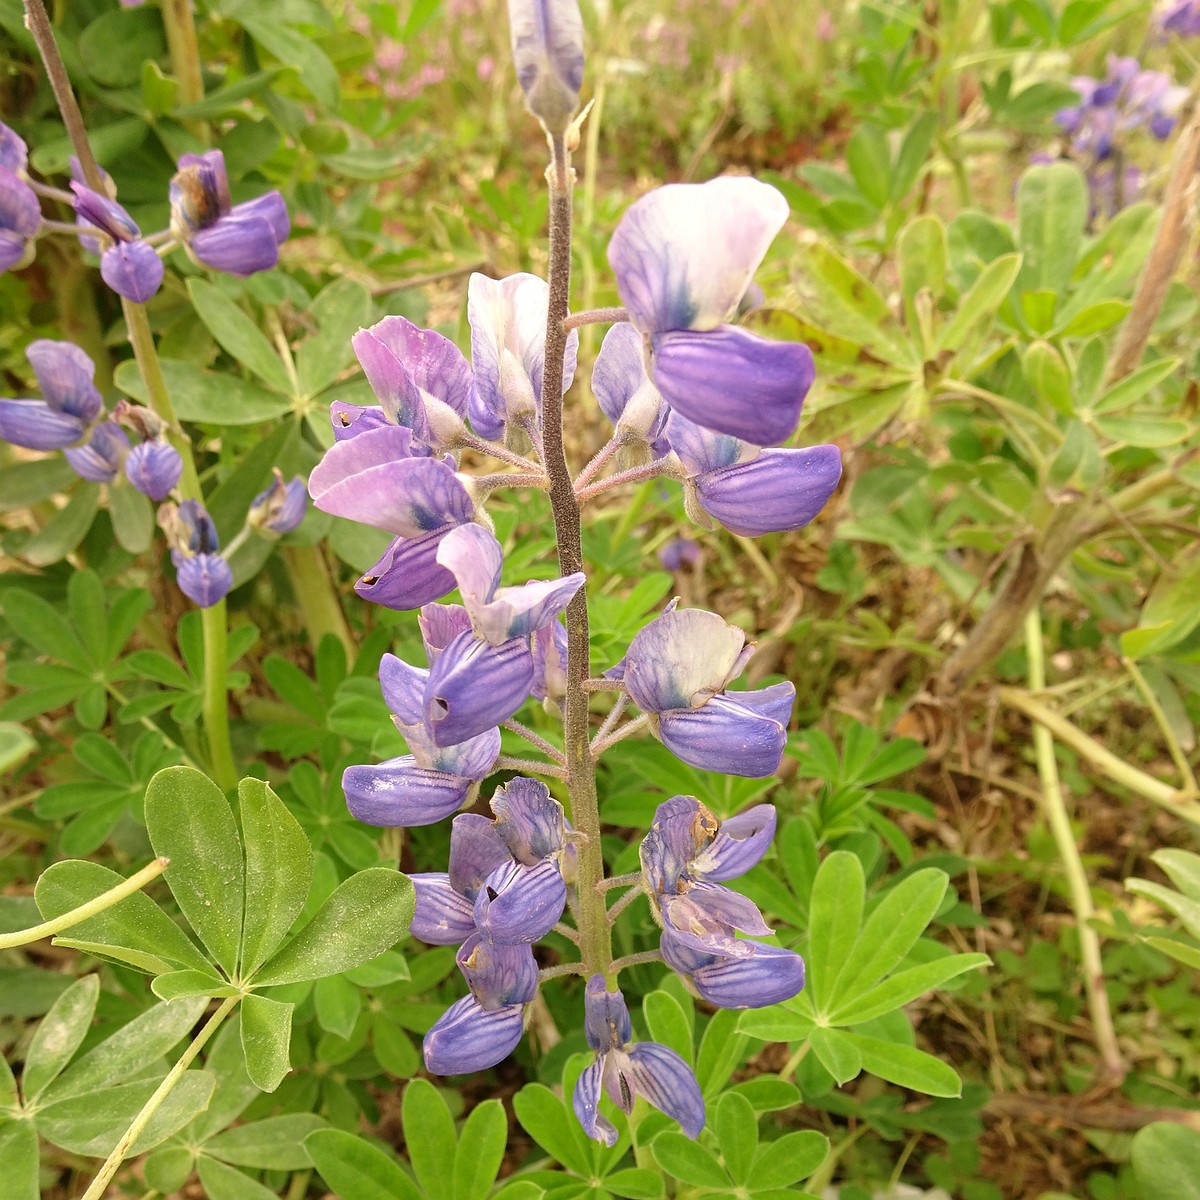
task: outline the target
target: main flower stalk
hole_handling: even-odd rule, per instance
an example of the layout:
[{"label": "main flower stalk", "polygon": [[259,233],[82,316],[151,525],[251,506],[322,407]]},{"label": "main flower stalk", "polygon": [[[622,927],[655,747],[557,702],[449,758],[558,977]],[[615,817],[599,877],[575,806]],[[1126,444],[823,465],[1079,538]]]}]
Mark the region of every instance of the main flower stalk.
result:
[{"label": "main flower stalk", "polygon": [[[609,974],[612,960],[610,927],[607,921],[602,889],[604,874],[595,769],[589,743],[588,695],[583,685],[589,674],[590,636],[585,583],[564,611],[568,647],[565,696],[563,700],[564,744],[571,820],[584,839],[578,849],[578,883],[581,956],[585,975]],[[550,134],[551,162],[548,172],[550,224],[549,294],[545,346],[545,371],[542,389],[544,465],[547,473],[560,570],[563,578],[583,570],[579,507],[567,461],[563,439],[563,379],[567,334],[564,324],[569,303],[573,170],[563,134]]]}]

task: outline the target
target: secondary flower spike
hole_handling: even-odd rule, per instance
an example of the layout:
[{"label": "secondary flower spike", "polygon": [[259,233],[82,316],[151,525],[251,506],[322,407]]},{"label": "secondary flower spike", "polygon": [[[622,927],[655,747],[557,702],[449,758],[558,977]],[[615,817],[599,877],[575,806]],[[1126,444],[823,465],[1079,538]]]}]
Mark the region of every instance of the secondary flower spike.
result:
[{"label": "secondary flower spike", "polygon": [[615,1144],[619,1131],[599,1110],[602,1089],[625,1114],[632,1111],[634,1098],[638,1095],[679,1123],[687,1137],[696,1138],[705,1125],[705,1106],[701,1091],[691,1067],[673,1050],[654,1042],[631,1044],[632,1028],[627,1006],[620,990],[608,991],[604,977],[598,973],[589,979],[585,993],[585,1032],[589,1046],[598,1054],[595,1061],[579,1075],[573,1094],[573,1108],[587,1136],[611,1146]]},{"label": "secondary flower spike", "polygon": [[584,64],[583,47],[583,25],[577,0],[508,0],[514,62],[527,107],[550,133],[564,133],[577,109]]},{"label": "secondary flower spike", "polygon": [[762,446],[784,442],[795,429],[803,400],[815,377],[812,355],[803,344],[770,341],[726,322],[733,318],[768,247],[787,219],[788,203],[776,189],[747,177],[722,177],[701,185],[677,184],[664,186],[639,199],[624,215],[609,245],[608,254],[620,294],[634,326],[649,339],[652,380],[670,406],[704,427]]},{"label": "secondary flower spike", "polygon": [[102,410],[103,401],[93,382],[95,366],[85,352],[70,342],[39,339],[29,345],[25,353],[37,378],[44,399],[0,399],[0,438],[27,449],[42,450],[63,449],[79,441],[87,432]]},{"label": "secondary flower spike", "polygon": [[154,247],[141,239],[140,229],[123,207],[113,199],[73,180],[70,185],[75,195],[73,206],[79,221],[102,231],[109,240],[103,248],[97,247],[101,260],[100,270],[104,282],[121,296],[138,303],[145,303],[159,290],[164,274],[163,263]]}]

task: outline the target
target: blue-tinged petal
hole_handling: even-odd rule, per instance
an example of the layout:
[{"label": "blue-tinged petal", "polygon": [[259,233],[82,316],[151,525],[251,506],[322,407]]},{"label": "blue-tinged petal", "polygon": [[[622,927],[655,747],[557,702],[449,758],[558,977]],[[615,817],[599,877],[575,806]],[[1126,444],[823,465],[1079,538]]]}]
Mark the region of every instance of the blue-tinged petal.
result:
[{"label": "blue-tinged petal", "polygon": [[272,223],[266,215],[240,214],[235,211],[219,219],[214,223],[191,234],[187,244],[197,261],[213,269],[241,277],[272,268],[278,263],[278,243]]},{"label": "blue-tinged petal", "polygon": [[426,693],[424,717],[436,744],[446,747],[498,726],[514,714],[527,699],[534,675],[533,659],[527,640],[515,639],[496,646],[477,640],[471,633],[463,633],[450,643],[432,666]]},{"label": "blue-tinged petal", "polygon": [[680,331],[657,334],[653,340],[653,380],[669,405],[699,425],[761,447],[786,441],[796,429],[805,397],[816,375],[809,347],[799,343],[771,341],[737,327],[726,325],[704,333]]},{"label": "blue-tinged petal", "polygon": [[508,638],[527,638],[542,628],[557,620],[586,581],[586,574],[579,572],[561,579],[544,581],[532,581],[519,586],[499,588],[491,603],[487,605],[479,624],[480,632],[490,641],[497,643]]},{"label": "blue-tinged petal", "polygon": [[603,342],[593,369],[592,389],[603,411],[618,432],[652,442],[661,437],[669,412],[658,390],[650,380],[645,367],[643,337],[629,322],[621,322],[611,327]]},{"label": "blue-tinged petal", "polygon": [[473,781],[480,781],[492,772],[500,755],[501,737],[499,729],[495,728],[456,744],[444,747],[435,747],[430,738],[428,751],[429,759],[428,765],[454,774]]},{"label": "blue-tinged petal", "polygon": [[345,770],[342,782],[350,812],[359,820],[371,825],[387,827],[412,827],[433,824],[456,812],[466,801],[472,787],[471,781],[441,771],[429,770],[418,765],[412,755],[406,755],[374,765],[354,765]]},{"label": "blue-tinged petal", "polygon": [[468,996],[452,1005],[426,1034],[422,1045],[426,1068],[433,1074],[444,1075],[471,1073],[493,1066],[509,1055],[520,1041],[524,1024],[524,1006],[519,1004],[492,1010],[484,1009],[473,996]]},{"label": "blue-tinged petal", "polygon": [[290,220],[285,201],[278,190],[272,190],[258,197],[234,205],[230,211],[230,216],[235,219],[245,220],[249,218],[265,219],[270,226],[276,242],[281,244],[290,235]]},{"label": "blue-tinged petal", "polygon": [[655,1107],[678,1122],[686,1135],[695,1139],[704,1127],[706,1116],[703,1096],[693,1071],[676,1052],[658,1043],[646,1042],[632,1045],[627,1052],[631,1078],[638,1094]]},{"label": "blue-tinged petal", "polygon": [[384,554],[355,585],[355,593],[364,599],[395,610],[410,610],[426,605],[453,590],[455,583],[452,575],[436,562],[437,545],[450,525],[415,538],[397,537],[388,547]]},{"label": "blue-tinged petal", "polygon": [[545,858],[532,867],[515,862],[506,863],[496,869],[486,880],[476,896],[474,910],[476,926],[487,939],[500,944],[531,943],[546,935],[561,918],[566,902],[566,887],[556,862]]},{"label": "blue-tinged petal", "polygon": [[599,1110],[604,1059],[600,1058],[582,1071],[576,1082],[572,1098],[573,1109],[586,1135],[611,1147],[617,1142],[618,1132],[615,1127]]},{"label": "blue-tinged petal", "polygon": [[431,945],[459,945],[475,932],[473,905],[451,886],[448,873],[415,873],[409,876],[415,891],[415,910],[410,932],[417,938]]},{"label": "blue-tinged petal", "polygon": [[677,709],[660,714],[658,734],[664,745],[683,761],[700,769],[753,778],[769,777],[778,771],[786,741],[786,725],[760,713],[741,701],[741,696],[754,693],[734,693],[715,697],[700,709]]},{"label": "blue-tinged petal", "polygon": [[70,342],[39,339],[30,344],[26,351],[26,356],[34,370],[44,399],[50,406],[78,419],[85,425],[90,424],[99,414],[103,407],[102,397],[93,382],[95,369],[92,361],[84,351]]},{"label": "blue-tinged petal", "polygon": [[498,868],[511,861],[511,856],[492,821],[480,814],[465,813],[457,816],[452,823],[448,868],[452,887],[473,903],[485,879]]},{"label": "blue-tinged petal", "polygon": [[686,947],[703,954],[734,958],[749,956],[757,943],[737,938],[733,927],[716,915],[712,914],[691,899],[692,893],[668,894],[661,898],[661,915],[664,931],[669,932],[677,946]]},{"label": "blue-tinged petal", "polygon": [[689,477],[694,477],[749,461],[761,454],[759,447],[731,436],[713,431],[697,424],[675,411],[671,410],[665,428],[665,435]]},{"label": "blue-tinged petal", "polygon": [[0,273],[15,269],[19,269],[31,262],[34,255],[34,243],[23,236],[0,227]]},{"label": "blue-tinged petal", "polygon": [[577,0],[508,0],[514,63],[529,111],[539,118],[547,130],[560,133],[566,130],[577,108],[583,72],[583,24]]},{"label": "blue-tinged petal", "polygon": [[[748,897],[717,884],[696,880],[686,893],[685,899],[689,904],[699,908],[708,919],[725,924],[741,932],[754,936],[769,936],[774,932],[765,922],[757,906]],[[672,904],[664,901],[664,907],[671,913],[673,925],[677,925]]]},{"label": "blue-tinged petal", "polygon": [[40,227],[42,218],[40,204],[36,195],[25,181],[12,170],[0,164],[0,229],[7,229],[24,241],[35,235]]},{"label": "blue-tinged petal", "polygon": [[565,837],[565,814],[562,806],[550,793],[546,785],[538,780],[517,776],[496,790],[489,804],[496,818],[496,829],[515,860],[527,866],[532,866],[562,851]]},{"label": "blue-tinged petal", "polygon": [[108,286],[119,295],[137,303],[144,303],[151,299],[159,289],[164,275],[163,262],[154,248],[144,241],[120,242],[103,251],[100,265],[101,277]]},{"label": "blue-tinged petal", "polygon": [[335,439],[339,441],[391,424],[382,409],[377,406],[363,406],[338,402],[330,404],[330,417]]},{"label": "blue-tinged petal", "polygon": [[514,1004],[530,1003],[536,994],[538,983],[538,967],[530,944],[494,944],[474,931],[460,948],[455,959],[474,996],[485,1009],[491,1010]]},{"label": "blue-tinged petal", "polygon": [[664,962],[674,971],[690,977],[697,970],[718,961],[725,961],[724,957],[719,958],[711,949],[701,950],[681,940],[668,927],[663,929],[660,941],[660,949]]},{"label": "blue-tinged petal", "polygon": [[664,613],[645,626],[632,640],[625,659],[624,681],[634,702],[644,711],[654,712],[700,705],[726,685],[741,654],[745,641],[742,631],[728,624],[716,614],[701,609],[687,609]]},{"label": "blue-tinged petal", "polygon": [[749,957],[716,960],[696,970],[690,977],[701,997],[710,1003],[722,1008],[750,1008],[765,1007],[792,998],[804,988],[805,970],[803,959],[792,951],[761,943],[749,943],[755,949]]},{"label": "blue-tinged petal", "polygon": [[113,199],[77,181],[72,181],[70,185],[75,195],[72,205],[78,218],[107,234],[114,241],[131,241],[140,237],[140,229],[123,207]]},{"label": "blue-tinged petal", "polygon": [[164,500],[178,483],[183,473],[183,462],[180,453],[169,442],[152,440],[140,444],[132,449],[125,460],[125,471],[128,478],[135,487],[156,502]]},{"label": "blue-tinged petal", "polygon": [[311,472],[308,489],[318,509],[411,538],[469,520],[475,510],[469,494],[450,466],[438,458],[412,457],[412,432],[405,427],[385,426],[336,443]]},{"label": "blue-tinged petal", "polygon": [[177,566],[177,582],[180,590],[201,608],[210,607],[222,599],[233,586],[233,573],[228,563],[219,554],[203,553],[187,559]]},{"label": "blue-tinged petal", "polygon": [[604,975],[597,973],[589,978],[585,991],[585,1033],[589,1046],[594,1050],[604,1053],[613,1048],[620,1047],[629,1042],[632,1036],[632,1029],[628,1008],[620,989],[609,990]]},{"label": "blue-tinged petal", "polygon": [[708,880],[720,882],[739,877],[757,864],[771,844],[776,828],[776,810],[772,804],[758,805],[722,822],[716,836],[710,844],[699,852],[691,862],[690,869],[695,876]]},{"label": "blue-tinged petal", "polygon": [[84,479],[99,483],[112,483],[130,449],[130,441],[122,428],[113,421],[105,421],[96,426],[88,442],[84,446],[64,448],[64,456],[75,471]]},{"label": "blue-tinged petal", "polygon": [[51,407],[43,401],[28,399],[0,399],[0,439],[28,449],[48,451],[64,448],[79,440],[86,431],[86,423],[78,418]]},{"label": "blue-tinged petal", "polygon": [[410,426],[426,441],[431,439],[433,429],[446,425],[446,413],[437,413],[435,405],[446,405],[454,417],[463,418],[466,414],[472,379],[470,368],[463,354],[453,342],[434,331],[420,328],[403,317],[389,316],[370,328],[359,330],[352,340],[354,350],[372,388],[390,419],[397,424]]},{"label": "blue-tinged petal", "polygon": [[437,561],[454,575],[463,598],[465,608],[474,619],[479,611],[490,601],[500,581],[503,557],[500,544],[492,533],[480,525],[471,523],[460,526],[449,532],[439,545]]},{"label": "blue-tinged petal", "polygon": [[179,547],[186,555],[197,554],[215,554],[220,545],[218,531],[210,515],[201,503],[195,500],[185,500],[176,508],[177,526],[180,540]]},{"label": "blue-tinged petal", "polygon": [[415,725],[421,723],[425,689],[428,679],[429,671],[411,665],[393,654],[385,653],[380,659],[379,676],[384,699],[390,712],[404,725]]},{"label": "blue-tinged petal", "polygon": [[560,618],[536,630],[533,640],[533,653],[535,664],[535,676],[530,693],[539,700],[560,700],[566,693],[566,669],[568,650],[566,628]]},{"label": "blue-tinged petal", "polygon": [[789,209],[784,196],[771,186],[747,177],[722,177],[701,185],[675,184],[661,187],[641,198],[623,216],[609,244],[608,257],[616,278],[618,291],[634,325],[644,332],[687,329],[709,330],[731,318],[771,242],[787,220]]},{"label": "blue-tinged petal", "polygon": [[699,502],[708,513],[733,533],[753,537],[768,533],[802,528],[816,517],[836,488],[842,472],[841,455],[837,445],[820,445],[801,449],[766,449],[752,461],[699,476],[696,481]]},{"label": "blue-tinged petal", "polygon": [[12,129],[0,121],[0,166],[9,169],[15,173],[25,171],[28,161],[28,151],[25,141]]},{"label": "blue-tinged petal", "polygon": [[305,480],[298,475],[285,483],[282,473],[275,467],[272,483],[255,497],[246,518],[248,524],[266,533],[282,536],[297,529],[306,514],[308,497]]}]

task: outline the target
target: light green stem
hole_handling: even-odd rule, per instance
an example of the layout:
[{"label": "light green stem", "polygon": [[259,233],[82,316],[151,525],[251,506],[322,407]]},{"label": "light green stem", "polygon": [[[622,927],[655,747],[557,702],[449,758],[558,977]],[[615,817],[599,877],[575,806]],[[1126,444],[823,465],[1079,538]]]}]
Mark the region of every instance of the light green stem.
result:
[{"label": "light green stem", "polygon": [[109,1183],[148,1123],[200,1052],[242,997],[238,994],[226,998],[205,1024],[143,1107],[121,1138],[84,1194],[81,1200],[101,1200]]},{"label": "light green stem", "polygon": [[[1127,1070],[1118,1047],[1106,990],[1099,937],[1090,923],[1095,915],[1090,886],[1067,810],[1056,763],[1053,737],[1045,724],[1035,723],[1033,729],[1034,747],[1042,790],[1042,807],[1053,836],[1067,878],[1071,907],[1075,916],[1085,992],[1103,1076],[1119,1084]],[[1024,618],[1029,687],[1038,692],[1045,688],[1045,661],[1039,608],[1035,607]]]},{"label": "light green stem", "polygon": [[285,546],[282,551],[282,557],[294,590],[299,601],[306,627],[314,650],[326,634],[333,634],[344,648],[348,663],[352,665],[357,658],[358,648],[347,622],[330,574],[328,563],[318,545],[303,546]]},{"label": "light green stem", "polygon": [[1180,774],[1185,790],[1192,793],[1197,792],[1197,781],[1181,745],[1156,694],[1135,661],[1127,656],[1123,656],[1122,663],[1130,675],[1147,706],[1150,710],[1167,744],[1169,752]]},{"label": "light green stem", "polygon": [[170,860],[161,856],[120,884],[72,910],[58,917],[27,929],[0,935],[0,949],[8,949],[28,944],[70,928],[102,912],[143,888],[166,869]]},{"label": "light green stem", "polygon": [[[181,106],[194,105],[204,98],[203,78],[191,0],[162,0],[161,9],[173,74],[179,86],[179,99]],[[208,141],[208,130],[204,121],[192,120],[185,123],[190,130],[203,141]]]},{"label": "light green stem", "polygon": [[231,747],[228,716],[228,669],[226,603],[222,599],[215,604],[201,610],[204,638],[203,712],[208,744],[210,765],[214,780],[223,791],[237,786],[238,777]]},{"label": "light green stem", "polygon": [[1200,806],[1195,795],[1174,788],[1122,760],[1073,724],[1026,692],[1013,687],[1000,687],[996,693],[1001,702],[1023,713],[1048,730],[1055,738],[1089,761],[1112,781],[1126,787],[1167,811],[1200,828]]}]

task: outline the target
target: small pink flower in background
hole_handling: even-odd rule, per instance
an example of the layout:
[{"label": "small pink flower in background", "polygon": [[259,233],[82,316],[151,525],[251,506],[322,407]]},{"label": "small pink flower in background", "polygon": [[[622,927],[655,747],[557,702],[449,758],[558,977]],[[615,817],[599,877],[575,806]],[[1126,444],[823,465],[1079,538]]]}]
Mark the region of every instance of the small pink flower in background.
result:
[{"label": "small pink flower in background", "polygon": [[819,14],[815,27],[815,35],[819,41],[826,42],[833,40],[836,31],[832,16],[827,12],[823,11]]}]

